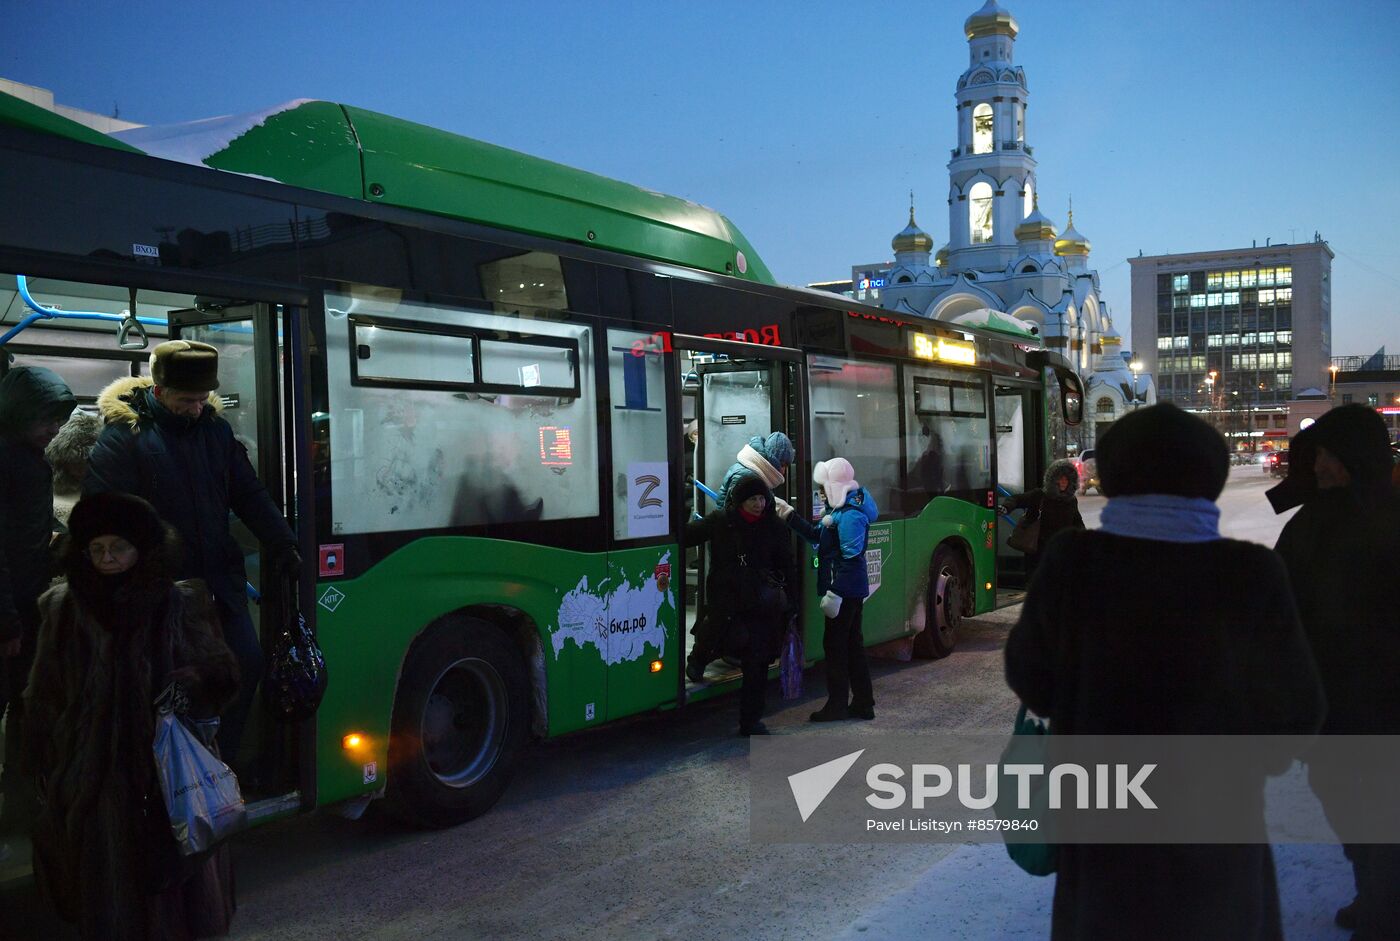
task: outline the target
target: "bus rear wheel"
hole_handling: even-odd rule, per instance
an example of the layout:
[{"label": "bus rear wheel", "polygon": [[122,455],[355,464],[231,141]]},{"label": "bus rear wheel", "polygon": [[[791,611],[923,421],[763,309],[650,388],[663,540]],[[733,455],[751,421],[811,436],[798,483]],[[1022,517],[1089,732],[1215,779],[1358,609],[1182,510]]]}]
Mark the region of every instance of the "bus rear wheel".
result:
[{"label": "bus rear wheel", "polygon": [[393,710],[385,808],[401,820],[416,826],[435,828],[453,826],[478,816],[493,806],[503,792],[528,735],[529,719],[528,681],[520,655],[496,626],[476,618],[453,614],[434,623],[411,647],[399,682]]},{"label": "bus rear wheel", "polygon": [[927,599],[925,628],[914,636],[914,652],[923,658],[938,659],[951,655],[956,645],[958,632],[962,620],[969,584],[965,561],[956,550],[948,546],[940,546],[935,551],[930,564],[930,573]]}]

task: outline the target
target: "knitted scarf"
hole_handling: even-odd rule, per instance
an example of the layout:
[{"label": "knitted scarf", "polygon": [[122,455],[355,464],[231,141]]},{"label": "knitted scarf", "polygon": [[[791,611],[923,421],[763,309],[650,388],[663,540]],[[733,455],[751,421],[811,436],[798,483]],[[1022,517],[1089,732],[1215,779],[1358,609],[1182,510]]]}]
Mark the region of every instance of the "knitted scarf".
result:
[{"label": "knitted scarf", "polygon": [[1110,498],[1103,509],[1100,520],[1100,530],[1114,535],[1168,542],[1189,543],[1206,542],[1220,539],[1219,524],[1220,510],[1212,500],[1161,494],[1140,494]]}]

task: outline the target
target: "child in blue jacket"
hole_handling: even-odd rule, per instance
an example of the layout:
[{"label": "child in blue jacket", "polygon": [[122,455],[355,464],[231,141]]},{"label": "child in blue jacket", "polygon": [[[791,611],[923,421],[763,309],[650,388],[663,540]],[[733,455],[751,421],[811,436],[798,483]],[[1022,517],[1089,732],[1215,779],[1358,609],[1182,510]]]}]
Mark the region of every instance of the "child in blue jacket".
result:
[{"label": "child in blue jacket", "polygon": [[839,457],[815,465],[813,479],[822,490],[827,512],[815,526],[782,500],[776,500],[776,510],[789,526],[813,545],[817,552],[819,604],[826,617],[823,645],[827,676],[828,702],[809,718],[816,723],[851,718],[874,719],[873,688],[862,635],[862,608],[869,589],[865,552],[868,527],[879,515],[873,496],[857,483],[851,463]]}]

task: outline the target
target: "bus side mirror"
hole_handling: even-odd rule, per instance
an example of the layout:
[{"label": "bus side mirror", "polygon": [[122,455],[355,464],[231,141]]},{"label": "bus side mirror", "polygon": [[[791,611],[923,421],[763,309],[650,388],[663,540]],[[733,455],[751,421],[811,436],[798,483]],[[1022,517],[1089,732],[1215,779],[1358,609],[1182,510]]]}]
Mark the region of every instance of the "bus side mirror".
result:
[{"label": "bus side mirror", "polygon": [[1062,412],[1066,424],[1072,426],[1079,425],[1083,418],[1083,399],[1079,393],[1067,390],[1062,390]]},{"label": "bus side mirror", "polygon": [[142,324],[133,316],[129,314],[121,321],[118,330],[118,344],[120,349],[130,351],[147,349],[149,342],[149,338]]}]

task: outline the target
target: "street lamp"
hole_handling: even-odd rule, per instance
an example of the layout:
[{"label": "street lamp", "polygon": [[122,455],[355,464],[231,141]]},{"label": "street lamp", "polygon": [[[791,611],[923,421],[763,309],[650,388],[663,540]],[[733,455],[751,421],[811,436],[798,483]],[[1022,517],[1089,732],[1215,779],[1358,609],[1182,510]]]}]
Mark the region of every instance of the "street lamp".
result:
[{"label": "street lamp", "polygon": [[1336,379],[1338,370],[1338,365],[1334,363],[1329,366],[1329,370],[1331,375],[1331,383],[1329,393],[1329,402],[1335,403]]},{"label": "street lamp", "polygon": [[1218,374],[1217,371],[1212,369],[1208,373],[1205,379],[1207,385],[1208,407],[1208,416],[1213,427],[1217,424],[1217,420],[1214,395],[1216,378]]},{"label": "street lamp", "polygon": [[1134,377],[1133,390],[1133,408],[1136,409],[1139,403],[1138,392],[1138,384],[1139,376],[1143,366],[1141,360],[1134,358],[1130,364],[1131,369]]}]

